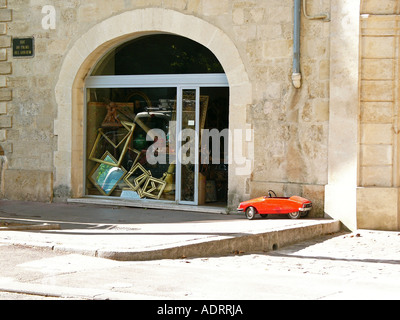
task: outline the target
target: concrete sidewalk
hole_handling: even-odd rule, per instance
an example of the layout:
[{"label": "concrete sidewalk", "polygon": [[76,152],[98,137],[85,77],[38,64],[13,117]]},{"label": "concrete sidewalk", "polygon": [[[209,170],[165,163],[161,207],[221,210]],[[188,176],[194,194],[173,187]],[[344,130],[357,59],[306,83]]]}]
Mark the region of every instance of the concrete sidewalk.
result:
[{"label": "concrete sidewalk", "polygon": [[[205,257],[243,253],[270,251],[291,244],[340,231],[340,222],[335,220],[315,219],[289,220],[283,217],[279,219],[257,219],[249,222],[243,215],[234,214],[230,215],[164,210],[57,203],[49,204],[0,200],[0,209],[0,243],[50,248],[57,251],[76,253],[122,261],[168,259],[187,257]],[[20,227],[19,231],[9,229],[16,224]]]}]

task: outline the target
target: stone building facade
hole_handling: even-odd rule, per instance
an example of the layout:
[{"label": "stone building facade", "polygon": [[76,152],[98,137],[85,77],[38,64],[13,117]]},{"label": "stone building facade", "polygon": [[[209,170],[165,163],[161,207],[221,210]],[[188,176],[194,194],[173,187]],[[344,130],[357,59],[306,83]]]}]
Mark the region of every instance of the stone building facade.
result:
[{"label": "stone building facade", "polygon": [[[93,78],[93,71],[111,51],[133,41],[159,35],[172,35],[190,40],[208,49],[219,62],[225,74],[229,91],[227,101],[228,119],[224,125],[232,130],[251,131],[229,155],[234,158],[237,152],[245,161],[230,161],[227,170],[225,207],[232,210],[243,200],[266,194],[271,189],[281,196],[300,195],[314,201],[313,217],[328,216],[339,219],[350,229],[358,228],[392,230],[400,230],[399,185],[399,127],[398,122],[399,90],[399,0],[304,0],[301,17],[300,52],[301,87],[293,83],[295,1],[267,0],[63,0],[0,0],[0,194],[3,199],[39,201],[64,201],[68,199],[82,199],[102,203],[109,200],[87,181],[95,164],[87,159],[94,141],[88,141],[90,117],[88,113],[92,97],[97,95],[100,89],[89,85],[103,80]],[[16,57],[12,39],[34,38],[34,55],[30,57]],[[178,81],[175,104],[188,85]],[[203,83],[190,83],[190,88],[201,88]],[[140,81],[136,74],[131,81]],[[88,186],[93,187],[93,198]]]}]

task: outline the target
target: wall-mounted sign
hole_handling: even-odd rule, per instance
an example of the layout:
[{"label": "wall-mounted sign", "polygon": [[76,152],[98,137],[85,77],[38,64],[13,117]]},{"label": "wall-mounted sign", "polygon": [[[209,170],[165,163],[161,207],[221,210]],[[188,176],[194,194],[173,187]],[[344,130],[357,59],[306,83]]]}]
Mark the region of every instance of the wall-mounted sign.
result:
[{"label": "wall-mounted sign", "polygon": [[25,58],[34,57],[35,52],[34,51],[34,38],[32,37],[29,37],[25,38],[13,38],[13,57],[21,58]]}]

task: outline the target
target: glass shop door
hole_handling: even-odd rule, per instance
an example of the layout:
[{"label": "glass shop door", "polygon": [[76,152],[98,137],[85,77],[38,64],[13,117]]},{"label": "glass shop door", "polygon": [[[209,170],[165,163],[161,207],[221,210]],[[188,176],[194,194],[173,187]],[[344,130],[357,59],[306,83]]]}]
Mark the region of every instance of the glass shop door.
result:
[{"label": "glass shop door", "polygon": [[177,201],[181,204],[198,205],[198,193],[199,165],[198,161],[199,157],[199,135],[200,91],[199,87],[195,88],[188,88],[178,87],[178,99],[177,139],[177,179],[176,183],[177,189]]}]

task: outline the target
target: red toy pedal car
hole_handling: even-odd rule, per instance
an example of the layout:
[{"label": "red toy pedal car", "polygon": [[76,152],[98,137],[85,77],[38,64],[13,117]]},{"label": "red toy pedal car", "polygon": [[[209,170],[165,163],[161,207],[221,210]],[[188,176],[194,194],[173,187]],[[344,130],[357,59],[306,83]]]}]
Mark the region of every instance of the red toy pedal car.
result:
[{"label": "red toy pedal car", "polygon": [[312,202],[304,198],[298,196],[286,197],[277,197],[274,191],[271,190],[268,192],[268,196],[261,197],[240,203],[237,209],[240,212],[244,212],[248,220],[252,220],[255,218],[256,214],[260,214],[262,218],[267,218],[269,214],[286,214],[292,219],[298,219],[307,216],[309,212],[312,208]]}]

